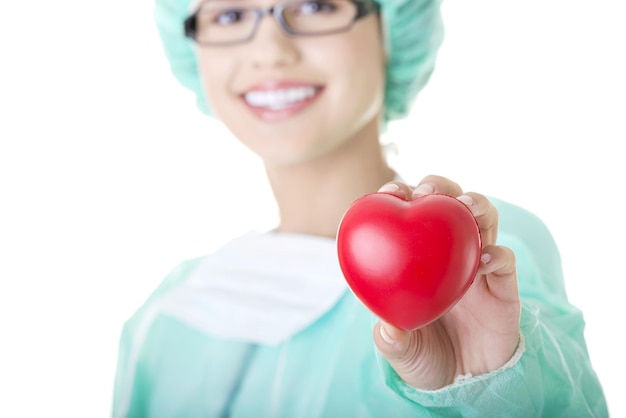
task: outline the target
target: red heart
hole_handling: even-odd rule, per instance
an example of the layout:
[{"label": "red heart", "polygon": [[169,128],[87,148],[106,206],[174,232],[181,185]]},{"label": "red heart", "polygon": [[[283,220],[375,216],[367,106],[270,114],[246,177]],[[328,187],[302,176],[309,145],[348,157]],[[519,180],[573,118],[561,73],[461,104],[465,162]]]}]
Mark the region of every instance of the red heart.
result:
[{"label": "red heart", "polygon": [[344,214],[338,230],[337,241],[339,262],[347,283],[360,301],[381,319],[399,328],[410,330],[424,326],[441,317],[459,301],[468,289],[476,276],[481,257],[481,240],[479,227],[469,208],[452,196],[440,194],[428,195],[409,201],[388,193],[373,193],[357,199]]}]

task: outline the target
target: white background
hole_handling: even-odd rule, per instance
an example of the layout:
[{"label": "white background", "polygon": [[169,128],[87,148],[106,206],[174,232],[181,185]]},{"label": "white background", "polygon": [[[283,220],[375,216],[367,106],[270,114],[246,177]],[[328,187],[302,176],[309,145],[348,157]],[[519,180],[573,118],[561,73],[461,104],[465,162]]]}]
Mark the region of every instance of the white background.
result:
[{"label": "white background", "polygon": [[[227,238],[274,217],[274,211],[259,163],[219,126],[196,111],[193,98],[170,75],[152,20],[151,1],[71,1],[2,2],[0,17],[0,417],[105,417],[109,415],[118,337],[123,322],[179,260],[209,252]],[[623,199],[626,92],[624,50],[626,9],[622,0],[446,1],[447,35],[436,73],[407,121],[392,124],[387,139],[399,144],[398,169],[411,182],[428,173],[444,174],[469,189],[506,199],[534,211],[548,224],[561,248],[570,300],[585,312],[588,344],[592,360],[604,385],[612,416],[626,416],[622,385],[626,373],[623,354],[625,225]]]}]

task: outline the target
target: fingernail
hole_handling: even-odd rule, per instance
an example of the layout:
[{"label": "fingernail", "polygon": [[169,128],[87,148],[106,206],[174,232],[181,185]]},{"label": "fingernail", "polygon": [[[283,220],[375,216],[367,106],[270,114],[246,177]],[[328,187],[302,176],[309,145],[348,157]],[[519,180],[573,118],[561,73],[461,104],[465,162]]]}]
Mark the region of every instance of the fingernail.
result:
[{"label": "fingernail", "polygon": [[469,207],[473,205],[474,204],[474,200],[470,196],[466,195],[460,195],[462,196],[458,196],[457,199],[458,200],[465,204],[465,205]]},{"label": "fingernail", "polygon": [[483,253],[481,256],[480,260],[485,264],[489,264],[491,262],[492,258],[492,256],[491,255],[487,253]]},{"label": "fingernail", "polygon": [[383,325],[381,323],[380,329],[380,333],[383,340],[387,343],[393,345],[397,344],[396,343],[388,334],[385,329]]},{"label": "fingernail", "polygon": [[400,189],[398,185],[394,183],[388,183],[384,185],[377,191],[382,193],[387,192],[392,193],[396,192]]},{"label": "fingernail", "polygon": [[413,194],[414,197],[417,196],[425,195],[433,193],[435,191],[435,187],[433,184],[429,183],[423,183],[416,188],[414,189]]}]

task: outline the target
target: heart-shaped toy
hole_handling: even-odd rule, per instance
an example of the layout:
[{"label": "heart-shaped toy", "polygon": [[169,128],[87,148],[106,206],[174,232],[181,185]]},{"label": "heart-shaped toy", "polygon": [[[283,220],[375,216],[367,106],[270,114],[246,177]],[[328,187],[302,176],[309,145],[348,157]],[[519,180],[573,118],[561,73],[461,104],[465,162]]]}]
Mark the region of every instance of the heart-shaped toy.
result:
[{"label": "heart-shaped toy", "polygon": [[422,327],[441,317],[457,303],[469,288],[477,274],[481,253],[481,240],[479,227],[469,208],[455,198],[444,194],[426,195],[411,201],[386,193],[372,193],[357,199],[344,214],[339,227],[337,237],[338,256],[341,269],[350,288],[360,301],[381,319],[401,329],[410,330]]}]

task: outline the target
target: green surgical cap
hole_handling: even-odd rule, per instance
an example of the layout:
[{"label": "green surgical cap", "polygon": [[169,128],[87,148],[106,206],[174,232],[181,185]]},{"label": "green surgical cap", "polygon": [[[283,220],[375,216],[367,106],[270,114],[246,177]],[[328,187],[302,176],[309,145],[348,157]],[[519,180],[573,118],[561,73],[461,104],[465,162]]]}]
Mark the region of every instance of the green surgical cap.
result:
[{"label": "green surgical cap", "polygon": [[[379,0],[385,33],[385,44],[387,55],[385,102],[384,117],[385,121],[401,118],[407,115],[415,98],[427,82],[434,68],[436,56],[443,37],[443,27],[440,10],[441,0]],[[203,89],[198,70],[195,45],[184,36],[183,23],[190,13],[193,0],[156,0],[155,13],[157,28],[173,73],[181,84],[196,94],[197,106],[206,114],[211,114]]]}]

